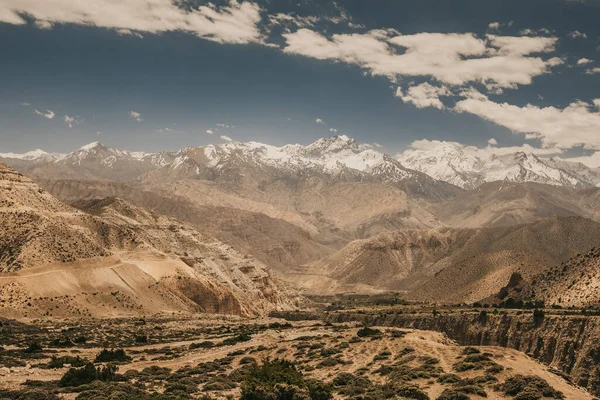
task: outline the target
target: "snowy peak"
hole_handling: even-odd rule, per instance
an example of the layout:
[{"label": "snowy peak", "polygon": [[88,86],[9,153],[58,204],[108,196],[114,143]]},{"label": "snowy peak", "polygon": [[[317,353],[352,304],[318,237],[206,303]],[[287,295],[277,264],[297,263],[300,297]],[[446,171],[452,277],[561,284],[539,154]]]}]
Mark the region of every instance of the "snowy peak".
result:
[{"label": "snowy peak", "polygon": [[44,151],[40,149],[35,150],[20,154],[16,153],[0,153],[0,158],[5,158],[10,159],[30,161],[37,162],[44,162],[56,160],[61,159],[65,154],[49,153]]},{"label": "snowy peak", "polygon": [[[335,175],[352,171],[356,173],[370,174],[375,171],[380,172],[385,170],[402,175],[402,179],[410,173],[400,166],[397,161],[381,153],[367,147],[357,144],[355,140],[343,135],[320,139],[310,145],[304,146],[298,144],[286,145],[281,147],[255,142],[242,143],[238,142],[231,142],[220,145],[210,145],[203,148],[203,154],[206,158],[208,168],[221,168],[234,162],[275,168],[286,172],[312,171]],[[188,154],[191,149],[186,149]]]},{"label": "snowy peak", "polygon": [[566,163],[562,163],[548,159],[543,159],[532,153],[520,152],[505,154],[496,154],[492,148],[483,150],[446,142],[438,142],[426,149],[408,150],[398,155],[397,159],[405,166],[427,174],[436,179],[448,182],[465,189],[472,189],[484,183],[504,180],[518,183],[532,182],[576,188],[582,188],[596,186],[600,181],[600,174],[584,166],[566,168]]}]

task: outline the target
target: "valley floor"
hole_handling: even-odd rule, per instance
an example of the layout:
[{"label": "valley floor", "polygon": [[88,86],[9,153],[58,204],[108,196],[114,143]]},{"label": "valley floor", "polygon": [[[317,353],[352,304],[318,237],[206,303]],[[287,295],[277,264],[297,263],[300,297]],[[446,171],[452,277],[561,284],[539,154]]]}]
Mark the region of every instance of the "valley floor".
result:
[{"label": "valley floor", "polygon": [[[553,388],[563,393],[566,399],[593,399],[585,390],[572,385],[529,356],[515,350],[489,346],[473,348],[460,346],[440,332],[374,326],[366,330],[355,323],[324,323],[316,320],[291,322],[273,318],[249,319],[227,316],[192,316],[155,319],[75,320],[39,320],[27,325],[4,319],[0,328],[0,397],[33,391],[68,399],[102,398],[90,394],[138,391],[149,397],[153,393],[184,396],[179,398],[240,398],[240,388],[247,384],[250,366],[268,359],[290,359],[306,379],[315,379],[332,385],[333,398],[355,398],[360,394],[370,394],[371,398],[388,398],[384,391],[392,386],[397,394],[416,399],[438,399],[444,391],[448,393],[468,386],[491,399],[515,398],[503,393],[498,386],[514,375],[536,376],[543,379]],[[96,357],[105,349],[123,348],[128,359],[115,362],[119,372],[108,382],[97,382],[73,387],[58,383],[73,363],[92,361],[98,367],[106,364]],[[468,398],[479,399],[479,395],[469,393]],[[47,365],[54,360],[54,366],[54,370]]]}]

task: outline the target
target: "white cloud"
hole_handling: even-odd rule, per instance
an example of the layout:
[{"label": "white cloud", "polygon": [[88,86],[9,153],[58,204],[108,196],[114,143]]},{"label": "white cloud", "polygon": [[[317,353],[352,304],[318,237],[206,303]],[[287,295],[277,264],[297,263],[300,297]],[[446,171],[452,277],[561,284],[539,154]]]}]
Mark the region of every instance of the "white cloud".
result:
[{"label": "white cloud", "polygon": [[600,168],[600,151],[597,151],[589,155],[585,156],[562,158],[558,158],[565,161],[578,162],[592,168]]},{"label": "white cloud", "polygon": [[256,3],[231,0],[226,6],[218,7],[209,2],[208,5],[186,9],[178,6],[179,2],[168,0],[128,0],[124,1],[104,0],[88,0],[84,1],[62,0],[3,0],[0,4],[0,22],[25,25],[26,21],[21,15],[26,14],[35,20],[36,25],[59,24],[75,24],[93,26],[117,30],[127,30],[141,32],[158,33],[170,31],[182,31],[192,33],[205,39],[221,43],[245,43],[260,42],[262,38],[258,25],[261,20],[261,9]]},{"label": "white cloud", "polygon": [[325,124],[325,122],[320,118],[318,118],[314,121],[318,124]]},{"label": "white cloud", "polygon": [[48,119],[53,119],[55,115],[55,113],[54,112],[50,110],[46,110],[46,112],[41,112],[35,108],[34,113]]},{"label": "white cloud", "polygon": [[501,24],[498,22],[493,22],[488,25],[488,29],[492,31],[496,31],[500,29]]},{"label": "white cloud", "polygon": [[221,139],[227,142],[231,142],[234,140],[230,137],[225,135],[220,136]]},{"label": "white cloud", "polygon": [[600,67],[595,67],[586,70],[586,74],[591,75],[595,74],[600,73]]},{"label": "white cloud", "polygon": [[329,131],[333,133],[337,133],[338,131],[338,129],[336,128],[330,128]]},{"label": "white cloud", "polygon": [[588,37],[587,34],[581,32],[577,30],[570,32],[568,34],[569,37],[574,39],[579,38],[585,39]]},{"label": "white cloud", "polygon": [[84,120],[81,118],[77,116],[73,117],[66,115],[65,115],[63,119],[66,123],[67,123],[68,127],[72,129],[74,123],[75,124],[79,124],[83,123]]},{"label": "white cloud", "polygon": [[485,96],[475,91],[462,93],[468,97],[456,103],[454,110],[460,113],[465,112],[473,114],[507,128],[515,133],[523,133],[527,139],[540,139],[545,147],[555,147],[564,149],[582,145],[590,149],[600,149],[600,112],[593,110],[594,105],[580,101],[574,102],[562,109],[554,107],[539,107],[530,104],[521,107],[507,103],[497,103],[490,100]]},{"label": "white cloud", "polygon": [[129,114],[130,117],[134,119],[138,122],[142,122],[143,121],[143,117],[142,117],[141,113],[134,111],[130,111]]},{"label": "white cloud", "polygon": [[221,123],[217,123],[216,126],[224,128],[235,128],[234,126],[230,126],[226,124]]},{"label": "white cloud", "polygon": [[143,39],[143,35],[140,34],[140,33],[132,31],[129,29],[123,28],[119,28],[121,29],[116,29],[116,32],[120,35],[129,35],[134,36],[138,38]]},{"label": "white cloud", "polygon": [[210,135],[214,134],[214,131],[210,129],[209,129],[205,131],[207,132],[206,133]]},{"label": "white cloud", "polygon": [[519,84],[526,85],[531,83],[533,77],[548,73],[550,67],[562,62],[556,58],[544,59],[538,55],[554,51],[557,39],[553,37],[513,37],[489,35],[482,39],[471,33],[461,34],[421,33],[410,35],[401,35],[393,30],[372,30],[363,34],[335,34],[330,38],[309,29],[300,30],[283,34],[286,44],[283,51],[290,54],[295,54],[322,60],[329,60],[361,66],[374,75],[385,76],[394,81],[403,76],[430,76],[448,85],[463,85],[469,82],[479,82],[493,84],[499,87],[514,87]]},{"label": "white cloud", "polygon": [[401,98],[406,103],[412,103],[418,108],[434,107],[440,109],[445,108],[439,97],[442,96],[448,96],[452,94],[446,86],[437,87],[426,82],[415,86],[411,86],[405,94],[401,88],[397,88],[395,96]]},{"label": "white cloud", "polygon": [[381,144],[374,142],[373,141],[372,145],[378,148],[382,148],[383,146]]},{"label": "white cloud", "polygon": [[53,23],[52,23],[48,21],[37,20],[36,22],[35,20],[35,26],[40,29],[49,29],[53,28]]},{"label": "white cloud", "polygon": [[496,139],[495,138],[491,138],[487,141],[489,145],[496,146],[498,143]]},{"label": "white cloud", "polygon": [[22,102],[21,105],[24,106],[31,106],[31,103],[26,102]]},{"label": "white cloud", "polygon": [[582,58],[577,61],[577,65],[583,65],[588,64],[593,62],[594,61],[586,58]]},{"label": "white cloud", "polygon": [[592,100],[593,103],[596,108],[600,109],[600,98],[597,98]]}]

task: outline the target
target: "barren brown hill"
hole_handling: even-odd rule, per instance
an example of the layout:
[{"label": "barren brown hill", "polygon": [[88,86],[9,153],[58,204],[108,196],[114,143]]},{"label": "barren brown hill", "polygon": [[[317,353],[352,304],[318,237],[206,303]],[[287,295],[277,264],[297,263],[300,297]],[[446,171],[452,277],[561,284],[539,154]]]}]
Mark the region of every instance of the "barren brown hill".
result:
[{"label": "barren brown hill", "polygon": [[443,228],[428,230],[408,230],[382,234],[370,239],[354,241],[340,251],[317,262],[300,267],[288,278],[300,284],[304,282],[312,292],[344,291],[403,290],[409,291],[409,296],[418,300],[453,302],[474,302],[495,293],[507,283],[513,271],[519,271],[525,276],[532,276],[561,260],[567,260],[578,252],[585,251],[594,246],[600,233],[600,223],[577,217],[553,217],[531,224],[502,228],[465,229]]},{"label": "barren brown hill", "polygon": [[464,192],[450,201],[433,205],[431,211],[445,224],[458,227],[500,227],[533,222],[538,219],[554,216],[579,216],[600,221],[600,189],[575,189],[535,183],[515,183],[504,181],[498,181],[484,184],[472,190]]},{"label": "barren brown hill", "polygon": [[174,219],[141,209],[114,198],[94,201],[78,206],[91,210],[94,215],[83,212],[62,203],[19,174],[2,165],[0,178],[1,224],[1,259],[4,273],[0,277],[0,292],[5,300],[0,308],[0,313],[7,316],[76,315],[127,315],[172,311],[229,313],[247,315],[261,314],[277,308],[293,308],[299,300],[286,286],[270,276],[268,268],[258,261],[236,251],[228,245],[200,233],[191,227]]},{"label": "barren brown hill", "polygon": [[488,299],[491,303],[507,302],[511,304],[515,302],[532,302],[537,303],[542,302],[547,306],[554,305],[564,307],[598,307],[600,303],[600,245],[586,252],[578,254],[566,262],[554,263],[552,267],[540,274],[522,279],[515,279],[494,296]]},{"label": "barren brown hill", "polygon": [[284,270],[292,266],[316,260],[341,247],[350,240],[347,234],[326,229],[323,234],[314,236],[296,225],[280,219],[272,218],[260,212],[248,211],[224,206],[228,203],[205,205],[198,204],[182,196],[170,195],[166,192],[162,195],[123,183],[94,181],[56,180],[41,180],[40,185],[62,200],[71,203],[81,200],[90,200],[107,197],[119,197],[141,207],[188,222],[197,230],[204,234],[234,246],[240,252],[250,254],[276,270]]}]

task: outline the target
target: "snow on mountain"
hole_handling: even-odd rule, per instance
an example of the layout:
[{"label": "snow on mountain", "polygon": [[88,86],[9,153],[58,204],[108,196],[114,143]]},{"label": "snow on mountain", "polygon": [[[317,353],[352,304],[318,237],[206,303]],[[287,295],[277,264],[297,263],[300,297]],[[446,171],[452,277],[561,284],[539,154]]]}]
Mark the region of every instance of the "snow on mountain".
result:
[{"label": "snow on mountain", "polygon": [[243,143],[237,142],[230,142],[220,145],[209,145],[204,148],[204,154],[208,161],[207,167],[217,167],[234,159],[271,167],[290,172],[301,170],[317,170],[325,174],[334,175],[350,170],[372,175],[389,174],[389,178],[393,180],[399,180],[411,177],[414,173],[404,168],[394,159],[363,145],[358,144],[355,140],[344,135],[322,138],[307,146],[297,144],[287,145],[280,147],[254,142]]},{"label": "snow on mountain", "polygon": [[581,164],[570,163],[553,159],[543,159],[532,153],[516,152],[517,153],[496,155],[493,151],[485,152],[477,151],[472,148],[449,142],[440,142],[426,149],[420,149],[408,150],[396,156],[397,160],[406,167],[422,172],[436,179],[448,182],[465,189],[471,189],[487,182],[506,180],[513,182],[534,182],[566,187],[581,188],[595,186],[600,182],[600,174]]},{"label": "snow on mountain", "polygon": [[62,159],[66,154],[53,153],[49,153],[44,151],[40,149],[35,150],[20,154],[16,153],[0,153],[0,158],[5,158],[22,160],[29,161],[41,162],[52,161],[56,161]]}]

